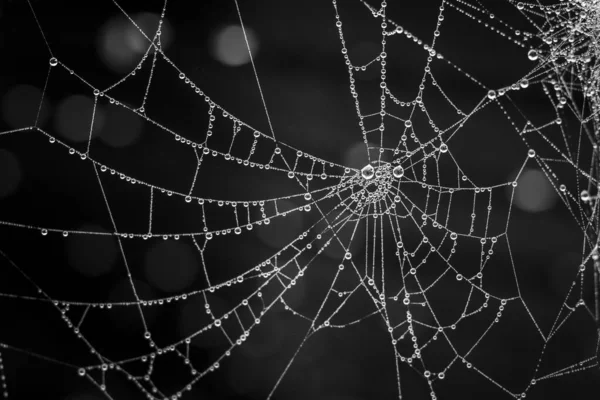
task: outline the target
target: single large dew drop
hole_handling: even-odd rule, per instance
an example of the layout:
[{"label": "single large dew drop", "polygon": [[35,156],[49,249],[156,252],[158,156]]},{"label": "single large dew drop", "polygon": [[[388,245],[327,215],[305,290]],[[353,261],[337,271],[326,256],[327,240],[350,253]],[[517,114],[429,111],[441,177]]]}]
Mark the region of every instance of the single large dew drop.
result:
[{"label": "single large dew drop", "polygon": [[536,61],[538,59],[539,55],[537,51],[533,49],[528,52],[528,56],[529,60],[534,61]]},{"label": "single large dew drop", "polygon": [[365,179],[369,180],[373,178],[375,173],[374,167],[373,166],[369,164],[362,168],[361,173],[362,177]]},{"label": "single large dew drop", "polygon": [[404,171],[403,167],[399,166],[396,166],[393,170],[393,175],[394,177],[399,179],[400,178],[404,175]]}]

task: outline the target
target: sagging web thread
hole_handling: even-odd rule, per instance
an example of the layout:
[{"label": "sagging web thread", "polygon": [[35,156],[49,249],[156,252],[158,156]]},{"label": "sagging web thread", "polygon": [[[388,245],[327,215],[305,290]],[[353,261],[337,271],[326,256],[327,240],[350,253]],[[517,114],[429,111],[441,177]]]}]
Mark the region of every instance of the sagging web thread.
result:
[{"label": "sagging web thread", "polygon": [[[439,395],[437,384],[458,364],[465,365],[514,398],[523,398],[538,382],[598,366],[596,355],[540,375],[538,370],[548,344],[573,313],[584,313],[598,322],[597,186],[598,98],[597,40],[600,17],[598,1],[563,1],[550,5],[509,1],[530,24],[531,32],[521,32],[493,14],[481,1],[443,0],[438,10],[437,24],[428,44],[389,18],[385,0],[376,7],[359,0],[381,27],[381,51],[370,63],[355,65],[347,48],[338,2],[332,0],[332,23],[336,25],[342,57],[347,67],[349,86],[370,163],[360,170],[316,157],[277,140],[274,131],[265,133],[250,126],[219,105],[168,58],[161,48],[161,26],[167,10],[166,0],[156,35],[148,37],[117,2],[113,3],[148,40],[148,50],[134,70],[110,86],[102,90],[55,57],[46,41],[51,56],[47,84],[61,70],[83,84],[94,94],[94,106],[104,103],[123,108],[152,124],[196,156],[194,179],[186,193],[145,181],[95,159],[91,138],[94,116],[90,122],[90,137],[85,150],[77,149],[36,125],[1,133],[5,136],[30,131],[46,136],[54,152],[69,154],[92,166],[114,229],[109,233],[73,230],[0,221],[6,227],[41,231],[41,235],[109,235],[117,238],[135,301],[114,303],[85,303],[54,298],[27,275],[26,268],[7,260],[37,289],[37,296],[1,293],[20,300],[50,302],[77,339],[90,348],[96,363],[72,367],[111,398],[107,374],[113,370],[129,378],[148,398],[179,398],[233,355],[274,307],[282,305],[289,313],[308,322],[309,327],[298,348],[270,392],[271,397],[307,340],[323,329],[343,329],[369,318],[380,318],[387,328],[396,360],[398,397],[403,398],[399,364],[408,365],[424,377],[435,400]],[[485,288],[486,269],[498,247],[511,248],[507,232],[512,209],[496,211],[491,203],[508,189],[513,196],[520,174],[528,164],[542,169],[585,235],[581,266],[550,330],[541,329],[520,291],[513,258],[505,267],[515,271],[516,295],[508,297],[495,296]],[[157,343],[146,328],[147,353],[125,360],[107,359],[86,337],[84,319],[91,310],[130,307],[139,309],[139,317],[146,326],[143,309],[195,298],[202,298],[208,319],[202,328],[174,343]],[[533,62],[531,71],[512,85],[492,89],[442,55],[435,45],[450,9],[510,41]],[[478,186],[462,170],[452,151],[452,140],[477,113],[492,106],[498,109],[529,149],[515,180],[489,186]],[[200,254],[207,288],[149,301],[138,297],[122,241],[190,240]],[[520,388],[507,388],[485,373],[485,368],[470,361],[471,354],[511,307],[523,307],[544,344],[529,384]],[[203,255],[214,241],[227,240],[233,235],[248,235],[254,228],[295,213],[316,214],[316,223],[264,261],[223,282],[214,281]],[[297,194],[247,201],[196,196],[198,171],[209,167],[211,158],[287,176],[298,188]],[[169,73],[179,76],[182,88],[205,100],[208,124],[203,141],[170,129],[148,115],[145,109],[158,63],[169,66]],[[286,302],[286,296],[331,245],[345,250],[319,310],[311,316],[302,313]],[[416,96],[407,101],[387,85],[386,59],[396,38],[412,43],[427,54],[421,81],[416,84]],[[148,194],[148,230],[122,233],[112,213],[104,182],[120,179]],[[163,196],[180,198],[182,202],[197,204],[203,216],[197,232],[156,232],[152,226],[154,201]],[[475,107],[467,111],[454,104],[437,81],[432,66],[438,63],[451,68],[481,88],[482,97]],[[462,314],[448,324],[442,321],[427,294],[448,275],[460,283],[467,293]],[[171,393],[165,393],[153,383],[153,366],[166,354],[176,355],[190,370],[186,385]],[[557,114],[555,119],[533,124],[512,100],[513,92],[541,88]],[[197,365],[190,353],[190,342],[215,329],[227,339],[230,347],[207,365]],[[151,70],[141,105],[134,109],[111,96],[111,91],[124,83],[144,67]],[[379,69],[380,110],[362,110],[356,76],[369,69]],[[453,344],[452,333],[468,320],[485,316],[490,322],[468,350],[460,352]],[[426,104],[429,90],[441,95],[457,114],[454,123],[439,127]],[[226,293],[238,287],[246,288],[256,283],[233,309],[216,315],[209,299],[210,293]],[[336,322],[336,317],[360,291],[369,295],[374,310],[351,321]],[[452,257],[463,242],[480,242],[479,262],[466,274]],[[453,206],[467,197],[473,204],[466,230],[452,230]],[[566,164],[578,180],[577,188],[568,188],[553,170]],[[452,353],[441,368],[430,369],[427,355],[436,354],[441,346]],[[351,245],[359,229],[365,230],[364,257],[352,253]],[[415,120],[424,116],[435,135],[423,141]],[[423,279],[419,274],[434,262],[442,265],[434,280]],[[595,305],[585,300],[584,279],[594,279]],[[413,225],[420,236],[416,243],[403,237],[406,225]],[[502,212],[503,229],[491,231],[489,220]],[[404,131],[386,132],[388,121],[400,121]],[[396,245],[395,258],[383,251],[391,237]],[[575,118],[580,125],[574,131],[563,124],[565,118]],[[281,211],[280,204],[287,199],[301,206]],[[134,365],[143,365],[145,373],[137,375],[129,371]],[[215,124],[229,124],[229,133],[216,131]],[[2,342],[4,352],[19,349]],[[543,152],[530,143],[543,141]],[[386,146],[386,138],[393,137],[396,145]],[[559,130],[560,136],[546,134],[551,129]],[[390,275],[399,280],[394,291]],[[350,277],[353,285],[339,284]],[[4,383],[4,397],[10,396]]]}]

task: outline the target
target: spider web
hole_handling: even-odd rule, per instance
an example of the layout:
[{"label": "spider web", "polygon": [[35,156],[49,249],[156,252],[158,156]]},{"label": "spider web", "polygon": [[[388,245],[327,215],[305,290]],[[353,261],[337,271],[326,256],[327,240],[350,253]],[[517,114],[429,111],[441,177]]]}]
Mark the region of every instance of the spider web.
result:
[{"label": "spider web", "polygon": [[[587,376],[567,387],[588,390],[598,376],[599,285],[597,194],[598,71],[596,67],[599,12],[596,0],[541,3],[445,0],[423,10],[434,24],[418,36],[395,20],[412,12],[403,5],[361,1],[328,3],[328,21],[339,53],[337,74],[344,77],[353,131],[344,134],[360,140],[365,162],[357,166],[302,150],[290,136],[281,135],[258,59],[250,58],[255,101],[267,123],[238,108],[237,113],[219,101],[163,49],[162,26],[174,4],[162,4],[157,30],[147,33],[119,1],[110,6],[145,38],[147,49],[136,67],[104,86],[90,73],[79,73],[94,61],[60,54],[49,34],[53,19],[40,5],[27,3],[38,45],[32,81],[46,78],[32,124],[1,132],[3,144],[34,164],[39,193],[2,201],[2,288],[3,320],[0,369],[5,398],[19,397],[28,392],[9,378],[25,363],[43,363],[26,380],[63,382],[72,389],[87,381],[105,398],[170,398],[244,396],[262,398],[294,398],[304,386],[313,398],[325,394],[395,398],[449,398],[480,387],[490,396],[521,398],[546,396],[573,376]],[[517,247],[529,250],[528,224],[543,223],[546,218],[517,220],[516,197],[530,170],[541,171],[560,202],[567,225],[541,225],[571,245],[571,259],[560,263],[560,281],[552,294],[545,286],[548,272],[536,269]],[[486,34],[486,40],[504,42],[514,62],[509,83],[484,84],[489,65],[458,66],[443,50],[462,34]],[[121,294],[106,297],[111,282],[78,278],[65,266],[64,241],[81,245],[77,238],[115,242],[117,266],[111,273],[122,282]],[[63,138],[40,123],[45,99],[68,92],[87,93],[94,102],[81,143]],[[141,123],[153,142],[140,150],[114,150],[97,143],[95,129],[101,109],[127,113]],[[468,164],[480,149],[464,144],[510,142],[510,154],[502,154],[512,178]],[[352,42],[364,34],[377,37],[378,51],[370,58],[355,62]],[[245,4],[229,3],[252,54],[244,22]],[[343,375],[346,365],[367,365],[369,389],[360,386],[356,368]],[[143,253],[154,270],[155,291],[143,282]],[[92,215],[103,222],[105,229],[71,228]],[[270,236],[276,249],[253,249],[256,235]],[[182,111],[164,110],[169,101],[194,104]],[[105,268],[101,247],[87,261]],[[285,229],[301,219],[303,227],[289,239]],[[339,349],[350,332],[359,337],[345,350]],[[417,70],[399,75],[400,59]],[[198,267],[195,275],[177,268],[188,262]],[[232,376],[245,382],[247,390],[233,389]],[[552,253],[553,241],[541,245],[536,251]],[[159,94],[165,87],[175,91],[174,99]],[[50,56],[47,76],[40,61]],[[264,128],[253,127],[247,120],[257,120]],[[179,312],[186,323],[173,321]],[[59,172],[45,172],[53,164]]]}]

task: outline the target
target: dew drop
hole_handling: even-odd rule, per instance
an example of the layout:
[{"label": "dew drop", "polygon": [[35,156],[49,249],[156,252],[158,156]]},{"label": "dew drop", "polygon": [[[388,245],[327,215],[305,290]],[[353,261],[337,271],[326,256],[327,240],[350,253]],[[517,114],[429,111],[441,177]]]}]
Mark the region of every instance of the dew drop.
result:
[{"label": "dew drop", "polygon": [[361,173],[362,177],[367,180],[369,180],[373,178],[375,173],[374,167],[370,165],[366,165],[366,166],[362,168]]},{"label": "dew drop", "polygon": [[400,178],[404,175],[404,171],[403,167],[400,166],[396,166],[393,170],[393,176],[398,179]]},{"label": "dew drop", "polygon": [[533,49],[528,52],[528,56],[529,60],[534,61],[536,61],[539,57],[538,51]]}]

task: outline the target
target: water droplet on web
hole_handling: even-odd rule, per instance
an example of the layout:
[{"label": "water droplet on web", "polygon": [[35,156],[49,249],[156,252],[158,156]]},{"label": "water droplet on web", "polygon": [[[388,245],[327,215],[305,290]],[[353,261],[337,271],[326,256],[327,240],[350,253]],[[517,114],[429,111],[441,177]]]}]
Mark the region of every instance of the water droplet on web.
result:
[{"label": "water droplet on web", "polygon": [[534,61],[535,61],[539,58],[539,54],[538,54],[537,50],[533,49],[528,52],[528,56],[529,60]]},{"label": "water droplet on web", "polygon": [[410,120],[406,120],[405,123],[405,127],[408,128],[412,127],[412,122]]},{"label": "water droplet on web", "polygon": [[534,150],[532,149],[531,148],[528,152],[528,157],[531,158],[535,157],[536,154]]},{"label": "water droplet on web", "polygon": [[521,88],[526,88],[529,86],[529,82],[528,79],[524,78],[520,81],[520,84]]},{"label": "water droplet on web", "polygon": [[369,180],[373,178],[375,173],[374,167],[370,165],[366,165],[366,166],[362,168],[361,173],[362,177],[365,179]]},{"label": "water droplet on web", "polygon": [[310,201],[312,198],[311,194],[310,193],[306,193],[304,196],[304,198],[306,201]]},{"label": "water droplet on web", "polygon": [[450,235],[450,237],[452,240],[456,240],[458,236],[456,232],[452,232]]},{"label": "water droplet on web", "polygon": [[58,60],[54,57],[52,57],[49,62],[51,67],[53,67],[57,65],[58,64]]},{"label": "water droplet on web", "polygon": [[400,166],[396,166],[393,170],[393,176],[398,179],[400,178],[404,175],[404,171],[403,167]]},{"label": "water droplet on web", "polygon": [[440,147],[440,152],[442,153],[446,153],[448,150],[448,146],[446,144],[442,144]]},{"label": "water droplet on web", "polygon": [[491,100],[495,99],[497,96],[497,94],[495,90],[492,90],[488,91],[487,97]]}]

